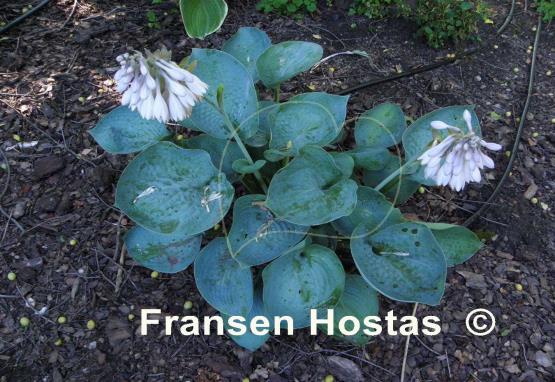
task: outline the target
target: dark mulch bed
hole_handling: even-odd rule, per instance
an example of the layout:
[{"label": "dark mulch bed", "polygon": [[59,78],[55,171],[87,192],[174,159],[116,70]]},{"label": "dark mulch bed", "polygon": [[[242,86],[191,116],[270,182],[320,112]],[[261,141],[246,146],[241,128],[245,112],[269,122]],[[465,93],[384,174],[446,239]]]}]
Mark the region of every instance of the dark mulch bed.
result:
[{"label": "dark mulch bed", "polygon": [[[174,57],[183,57],[193,46],[218,47],[241,25],[257,26],[267,31],[274,41],[305,39],[323,44],[327,54],[356,49],[368,51],[370,59],[343,55],[284,86],[284,97],[313,87],[333,93],[365,79],[380,77],[441,58],[454,49],[431,50],[413,36],[414,26],[399,20],[368,21],[329,10],[301,22],[255,13],[253,0],[232,3],[222,31],[201,42],[186,38],[174,4],[154,6],[148,1],[80,1],[64,29],[74,1],[58,0],[0,38],[0,138],[12,175],[0,169],[0,184],[9,183],[0,205],[20,226],[0,215],[0,381],[125,380],[158,381],[167,380],[236,381],[248,375],[253,380],[322,380],[327,373],[353,381],[360,372],[365,380],[394,381],[399,379],[405,338],[381,336],[364,348],[356,348],[323,335],[312,337],[305,329],[291,337],[273,338],[254,354],[240,349],[228,338],[215,336],[183,337],[152,333],[145,337],[138,335],[138,320],[130,322],[127,315],[146,307],[157,307],[168,313],[183,314],[183,301],[193,300],[193,315],[215,314],[196,291],[191,270],[153,280],[148,271],[126,258],[121,275],[121,292],[115,292],[122,235],[131,225],[112,205],[115,181],[129,158],[104,154],[87,133],[101,116],[119,104],[111,78],[117,64],[113,58],[128,49],[156,48],[163,44],[174,51]],[[547,381],[555,380],[554,357],[554,193],[554,80],[547,73],[555,70],[554,27],[548,24],[542,34],[533,101],[512,175],[488,213],[472,227],[490,236],[485,249],[466,264],[450,269],[445,297],[438,307],[421,307],[417,315],[434,314],[443,320],[442,334],[412,338],[407,363],[408,380]],[[525,97],[536,15],[519,4],[512,24],[500,38],[494,38],[493,28],[483,30],[482,37],[491,40],[480,54],[440,69],[358,92],[352,96],[349,113],[352,117],[382,101],[398,102],[408,114],[415,117],[444,105],[475,103],[486,137],[510,148]],[[485,200],[499,179],[507,159],[501,152],[497,158],[498,167],[483,185],[474,185],[462,194],[432,188],[410,200],[402,209],[423,219],[461,222]],[[497,331],[486,337],[474,337],[465,330],[465,314],[478,307],[488,308],[497,316]],[[382,301],[382,314],[393,308],[398,315],[409,314],[413,305]],[[496,25],[500,25],[508,10],[507,2],[493,2]],[[26,2],[3,4],[5,20],[15,17]],[[37,147],[7,151],[15,143],[14,133],[26,142],[39,140]],[[161,29],[148,29],[145,13],[150,8],[158,14]],[[22,315],[32,318],[30,327],[23,331],[17,322]],[[533,205],[523,194],[531,187],[540,203]],[[8,269],[17,272],[17,284],[6,281]],[[66,325],[53,323],[61,313],[69,319]],[[98,322],[95,331],[85,329],[89,318]],[[45,306],[49,311],[41,318],[32,312]],[[26,306],[25,298],[34,300],[35,308]],[[65,343],[55,347],[58,337]]]}]

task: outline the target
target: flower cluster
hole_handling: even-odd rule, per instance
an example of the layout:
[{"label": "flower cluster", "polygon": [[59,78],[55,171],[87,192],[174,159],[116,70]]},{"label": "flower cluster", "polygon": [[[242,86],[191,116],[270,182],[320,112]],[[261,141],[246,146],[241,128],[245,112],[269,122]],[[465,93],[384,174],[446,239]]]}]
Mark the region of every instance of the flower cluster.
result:
[{"label": "flower cluster", "polygon": [[117,83],[117,91],[123,93],[122,104],[128,105],[130,109],[138,111],[144,119],[155,119],[161,122],[174,121],[180,121],[190,116],[193,106],[202,99],[207,90],[208,86],[197,77],[188,71],[178,66],[175,62],[171,61],[171,52],[164,49],[153,53],[146,51],[146,57],[139,52],[131,54],[127,53],[116,57],[121,67],[115,74],[115,79]]},{"label": "flower cluster", "polygon": [[494,164],[493,160],[482,152],[482,148],[497,151],[502,147],[498,144],[484,141],[480,136],[476,135],[471,122],[471,115],[469,111],[465,109],[463,116],[468,128],[466,133],[457,127],[451,126],[441,121],[435,121],[431,122],[432,129],[441,130],[447,130],[450,134],[442,141],[438,144],[435,144],[418,158],[425,167],[425,177],[435,180],[438,185],[444,186],[449,185],[454,191],[460,191],[465,187],[466,183],[475,182],[480,182],[481,178],[481,170],[484,168],[494,168]]}]

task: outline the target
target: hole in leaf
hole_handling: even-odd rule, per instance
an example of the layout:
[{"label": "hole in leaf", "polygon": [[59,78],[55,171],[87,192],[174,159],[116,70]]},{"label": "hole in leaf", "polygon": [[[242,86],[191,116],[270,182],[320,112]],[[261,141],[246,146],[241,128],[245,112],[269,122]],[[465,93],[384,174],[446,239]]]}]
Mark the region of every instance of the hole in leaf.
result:
[{"label": "hole in leaf", "polygon": [[393,284],[392,285],[393,288],[398,288],[398,284],[395,283]]},{"label": "hole in leaf", "polygon": [[417,241],[414,243],[416,247],[418,247],[422,244],[418,241]]},{"label": "hole in leaf", "polygon": [[408,229],[406,228],[402,228],[402,232],[408,232]]},{"label": "hole in leaf", "polygon": [[416,229],[412,229],[411,232],[413,234],[417,234],[418,232],[418,230]]}]

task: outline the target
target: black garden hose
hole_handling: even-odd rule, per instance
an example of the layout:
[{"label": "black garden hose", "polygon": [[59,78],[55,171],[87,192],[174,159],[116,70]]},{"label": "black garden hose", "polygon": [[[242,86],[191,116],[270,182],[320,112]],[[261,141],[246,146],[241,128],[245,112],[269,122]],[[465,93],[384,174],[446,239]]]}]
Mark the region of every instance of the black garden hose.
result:
[{"label": "black garden hose", "polygon": [[29,11],[23,14],[10,22],[1,28],[0,29],[0,34],[7,32],[8,30],[22,22],[24,20],[28,17],[32,15],[45,6],[50,0],[42,0],[41,2]]}]

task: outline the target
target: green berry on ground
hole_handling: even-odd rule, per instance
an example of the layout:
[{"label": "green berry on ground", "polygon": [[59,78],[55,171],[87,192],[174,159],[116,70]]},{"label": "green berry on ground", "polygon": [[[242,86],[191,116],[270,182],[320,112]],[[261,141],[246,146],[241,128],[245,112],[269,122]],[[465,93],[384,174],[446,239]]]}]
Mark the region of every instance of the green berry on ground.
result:
[{"label": "green berry on ground", "polygon": [[94,330],[96,326],[96,324],[94,320],[88,320],[86,325],[88,330]]},{"label": "green berry on ground", "polygon": [[30,321],[29,318],[25,317],[21,317],[19,321],[21,326],[21,327],[25,328],[29,326],[30,325]]}]

